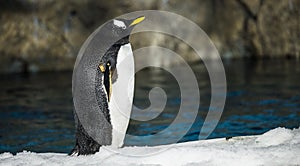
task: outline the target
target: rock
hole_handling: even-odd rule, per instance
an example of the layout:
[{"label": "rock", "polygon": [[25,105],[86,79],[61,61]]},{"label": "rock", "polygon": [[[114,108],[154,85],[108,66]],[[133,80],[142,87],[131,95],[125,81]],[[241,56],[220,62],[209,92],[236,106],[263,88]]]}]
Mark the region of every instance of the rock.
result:
[{"label": "rock", "polygon": [[[198,24],[210,37],[223,57],[241,57],[245,56],[262,57],[299,57],[300,51],[299,11],[300,0],[281,0],[277,2],[270,0],[206,0],[198,1],[160,0],[138,1],[134,0],[124,1],[93,1],[89,0],[81,1],[73,1],[69,0],[63,1],[46,0],[42,1],[28,0],[12,0],[10,1],[0,1],[0,73],[43,71],[49,71],[72,70],[78,52],[82,44],[86,39],[95,29],[106,21],[122,14],[138,10],[156,9],[169,11],[182,15]],[[137,48],[154,44],[171,49],[181,55],[188,61],[192,61],[197,60],[193,54],[192,49],[180,41],[161,34],[145,34],[141,40],[136,40],[137,37],[132,37],[133,48]],[[176,62],[169,61],[160,64],[176,64]],[[153,36],[158,37],[153,40]]]},{"label": "rock", "polygon": [[260,0],[242,0],[242,2],[244,2],[248,7],[250,11],[250,12],[255,13],[255,14],[259,12],[261,6],[261,2],[263,1]]},{"label": "rock", "polygon": [[299,22],[300,16],[300,11],[299,7],[300,5],[300,1],[293,0],[285,1],[278,1],[275,5],[273,0],[265,0],[261,8],[259,16],[257,21],[257,25],[259,29],[261,37],[261,42],[263,53],[264,55],[273,56],[286,56],[293,55],[299,56],[300,52],[300,20]]}]

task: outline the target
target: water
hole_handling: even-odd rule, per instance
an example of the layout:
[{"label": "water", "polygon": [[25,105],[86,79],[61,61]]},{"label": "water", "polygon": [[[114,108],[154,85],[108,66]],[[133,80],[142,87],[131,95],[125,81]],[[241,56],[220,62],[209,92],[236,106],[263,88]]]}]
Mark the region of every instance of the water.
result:
[{"label": "water", "polygon": [[[26,150],[38,152],[59,152],[68,153],[72,148],[75,140],[74,133],[74,124],[72,112],[73,107],[71,91],[71,86],[72,72],[54,72],[52,73],[43,73],[31,75],[2,75],[0,84],[2,88],[0,92],[0,153],[5,152],[10,152],[14,153]],[[260,134],[273,128],[280,127],[294,128],[299,127],[300,121],[300,61],[284,60],[280,60],[257,61],[245,60],[224,61],[227,79],[228,89],[226,105],[221,119],[217,127],[209,138],[227,137],[245,135]],[[132,135],[142,136],[153,135],[165,129],[172,123],[178,112],[180,101],[180,93],[178,84],[172,76],[164,70],[151,68],[151,69],[140,71],[136,77],[136,88],[134,104],[141,108],[145,108],[149,106],[148,93],[151,88],[156,87],[160,87],[164,89],[168,97],[166,108],[157,118],[147,122],[131,121],[129,126],[128,133]],[[196,120],[192,127],[179,142],[197,140],[204,119],[208,110],[210,99],[210,85],[208,75],[203,64],[194,64],[192,67],[197,76],[201,97],[201,102]],[[131,139],[127,138],[125,142],[128,145],[141,145],[151,141],[157,144],[163,143],[163,139],[150,140],[138,139]],[[182,124],[176,124],[179,131]],[[176,133],[170,133],[170,138]],[[192,117],[187,115],[187,119]]]}]

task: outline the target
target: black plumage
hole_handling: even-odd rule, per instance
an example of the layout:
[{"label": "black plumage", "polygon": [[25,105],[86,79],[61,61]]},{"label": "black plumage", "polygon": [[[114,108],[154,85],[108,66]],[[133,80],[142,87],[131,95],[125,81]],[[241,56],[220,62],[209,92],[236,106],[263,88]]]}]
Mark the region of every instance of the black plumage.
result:
[{"label": "black plumage", "polygon": [[117,56],[121,46],[129,43],[129,35],[133,28],[132,24],[136,19],[131,20],[119,19],[117,20],[123,22],[125,26],[121,27],[114,24],[114,19],[108,22],[93,33],[85,43],[78,56],[79,57],[75,64],[73,75],[73,85],[72,89],[73,93],[74,108],[74,114],[76,125],[76,143],[73,150],[70,153],[70,155],[84,155],[93,154],[99,151],[100,147],[103,145],[110,145],[112,141],[112,132],[111,119],[108,105],[110,84],[108,81],[110,73],[114,73],[113,79],[117,79],[116,64],[117,66]]}]

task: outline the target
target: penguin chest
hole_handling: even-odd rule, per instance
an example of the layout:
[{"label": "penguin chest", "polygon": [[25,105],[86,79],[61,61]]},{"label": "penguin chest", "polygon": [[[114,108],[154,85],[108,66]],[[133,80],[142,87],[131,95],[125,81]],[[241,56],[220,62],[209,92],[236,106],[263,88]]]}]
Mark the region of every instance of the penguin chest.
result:
[{"label": "penguin chest", "polygon": [[112,89],[111,100],[109,103],[109,110],[111,120],[112,130],[113,128],[112,135],[112,147],[123,147],[124,141],[130,118],[131,111],[132,107],[134,90],[134,62],[132,49],[130,44],[126,44],[121,47],[118,53],[117,59],[116,72],[112,74],[117,74],[115,80],[112,85]]}]

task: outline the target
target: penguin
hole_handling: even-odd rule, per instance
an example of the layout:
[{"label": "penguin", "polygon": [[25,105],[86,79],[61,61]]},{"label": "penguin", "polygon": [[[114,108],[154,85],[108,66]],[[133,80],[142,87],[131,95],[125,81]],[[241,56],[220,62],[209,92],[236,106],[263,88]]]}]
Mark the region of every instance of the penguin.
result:
[{"label": "penguin", "polygon": [[[128,66],[128,68],[120,70],[118,62],[122,61],[127,56],[133,56],[133,55],[129,39],[130,34],[134,27],[145,19],[144,15],[133,19],[114,19],[107,22],[92,34],[87,40],[78,54],[80,60],[76,61],[73,73],[73,80],[72,87],[74,106],[74,115],[76,131],[76,140],[75,145],[69,155],[74,156],[94,154],[100,150],[101,146],[108,145],[116,147],[122,147],[129,122],[129,118],[124,118],[119,116],[115,107],[111,102],[112,96],[117,95],[112,87],[118,86],[119,77],[128,74],[125,72],[132,72],[132,67]],[[128,117],[130,114],[133,97],[134,81],[133,79],[129,86],[130,90],[129,97],[129,101],[126,101],[125,106],[118,108],[126,109],[125,111]],[[87,126],[82,123],[87,121],[90,121]]]}]

